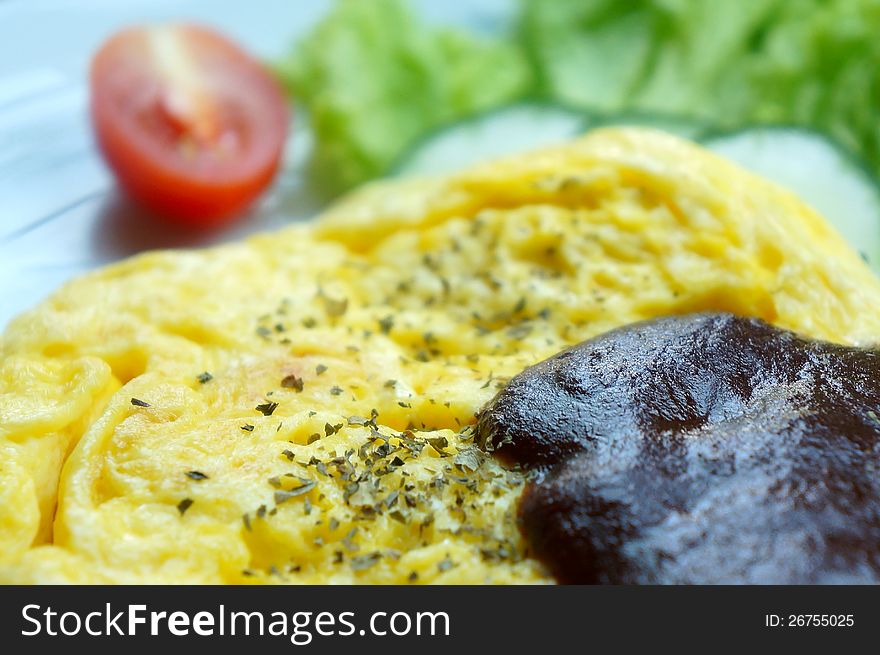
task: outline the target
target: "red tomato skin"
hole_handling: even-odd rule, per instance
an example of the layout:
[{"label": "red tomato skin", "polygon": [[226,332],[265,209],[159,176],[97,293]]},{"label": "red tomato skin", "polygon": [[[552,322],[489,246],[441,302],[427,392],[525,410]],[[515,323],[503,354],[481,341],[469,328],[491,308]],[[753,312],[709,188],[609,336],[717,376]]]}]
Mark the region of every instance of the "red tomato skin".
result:
[{"label": "red tomato skin", "polygon": [[[186,38],[206,50],[213,59],[231,70],[233,79],[241,89],[243,106],[258,107],[259,115],[244,118],[260,123],[248,126],[249,152],[236,154],[224,164],[195,169],[174,152],[176,147],[161,130],[143,128],[138,119],[140,114],[149,115],[158,99],[163,80],[151,70],[144,28],[129,28],[111,37],[94,56],[90,73],[90,114],[98,147],[123,189],[136,201],[159,215],[175,222],[193,226],[220,225],[241,214],[271,182],[279,169],[287,134],[289,115],[286,100],[277,82],[263,67],[226,38],[206,28],[192,25],[178,26]],[[160,115],[154,123],[163,124]]]}]

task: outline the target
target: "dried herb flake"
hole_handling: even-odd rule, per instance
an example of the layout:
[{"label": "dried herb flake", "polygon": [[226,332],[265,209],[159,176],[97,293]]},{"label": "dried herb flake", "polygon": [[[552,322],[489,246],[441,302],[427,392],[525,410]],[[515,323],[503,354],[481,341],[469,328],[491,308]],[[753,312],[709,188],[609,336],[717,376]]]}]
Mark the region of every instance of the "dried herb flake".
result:
[{"label": "dried herb flake", "polygon": [[311,480],[294,489],[288,490],[279,490],[274,493],[274,500],[276,505],[279,505],[295,497],[301,496],[309,492],[316,486],[317,482],[313,480]]},{"label": "dried herb flake", "polygon": [[380,561],[382,557],[381,553],[377,551],[371,553],[351,558],[350,562],[353,570],[358,571],[369,569]]},{"label": "dried herb flake", "polygon": [[298,392],[302,392],[304,388],[304,383],[302,378],[292,374],[283,378],[281,382],[281,387],[286,388],[293,389]]},{"label": "dried herb flake", "polygon": [[265,416],[271,416],[275,410],[278,406],[278,402],[269,401],[261,404],[255,407],[255,410],[261,413]]}]

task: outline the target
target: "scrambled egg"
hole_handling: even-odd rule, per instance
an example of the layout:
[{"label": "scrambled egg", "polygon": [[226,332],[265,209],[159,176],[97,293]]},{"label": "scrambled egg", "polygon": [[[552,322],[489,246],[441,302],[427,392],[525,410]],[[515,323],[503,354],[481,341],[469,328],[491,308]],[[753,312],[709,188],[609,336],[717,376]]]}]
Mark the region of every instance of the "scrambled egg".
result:
[{"label": "scrambled egg", "polygon": [[880,334],[880,283],[825,221],[783,190],[675,137],[643,129],[600,130],[572,144],[484,165],[451,177],[376,184],[339,204],[315,222],[206,251],[148,253],[73,281],[11,324],[0,346],[0,581],[10,583],[82,582],[191,583],[516,583],[549,581],[546,573],[526,553],[514,519],[523,476],[501,467],[474,447],[470,428],[476,412],[511,375],[569,345],[634,320],[700,310],[725,310],[758,317],[811,336],[850,344],[874,341]]}]

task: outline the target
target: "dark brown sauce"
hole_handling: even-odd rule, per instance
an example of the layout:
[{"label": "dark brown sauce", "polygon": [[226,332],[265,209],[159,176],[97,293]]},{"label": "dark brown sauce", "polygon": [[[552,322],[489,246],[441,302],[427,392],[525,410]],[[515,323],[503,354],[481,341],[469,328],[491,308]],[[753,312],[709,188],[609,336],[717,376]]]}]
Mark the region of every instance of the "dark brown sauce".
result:
[{"label": "dark brown sauce", "polygon": [[808,340],[760,321],[723,314],[702,314],[656,320],[624,327],[575,346],[520,373],[479,413],[477,430],[480,443],[504,461],[535,472],[537,478],[526,487],[519,506],[520,525],[532,552],[563,583],[880,583],[880,352]]}]

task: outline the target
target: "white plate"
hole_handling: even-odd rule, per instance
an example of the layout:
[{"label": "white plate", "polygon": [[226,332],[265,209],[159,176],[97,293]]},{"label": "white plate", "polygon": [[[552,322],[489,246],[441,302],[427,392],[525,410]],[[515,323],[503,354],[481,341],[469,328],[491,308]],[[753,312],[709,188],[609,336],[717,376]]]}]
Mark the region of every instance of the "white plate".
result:
[{"label": "white plate", "polygon": [[[179,19],[197,20],[221,29],[259,56],[269,59],[285,53],[295,36],[307,30],[331,5],[323,0],[87,0],[0,0],[0,330],[11,317],[38,302],[64,281],[77,274],[142,251],[157,248],[206,246],[313,216],[322,205],[297,174],[308,153],[310,137],[294,116],[295,129],[283,168],[272,190],[252,213],[225,230],[208,233],[188,233],[163,227],[145,216],[116,191],[112,177],[96,152],[88,123],[86,77],[90,55],[110,33],[129,23]],[[497,30],[509,14],[508,0],[420,1],[417,6],[429,20],[465,25],[483,31]]]}]

